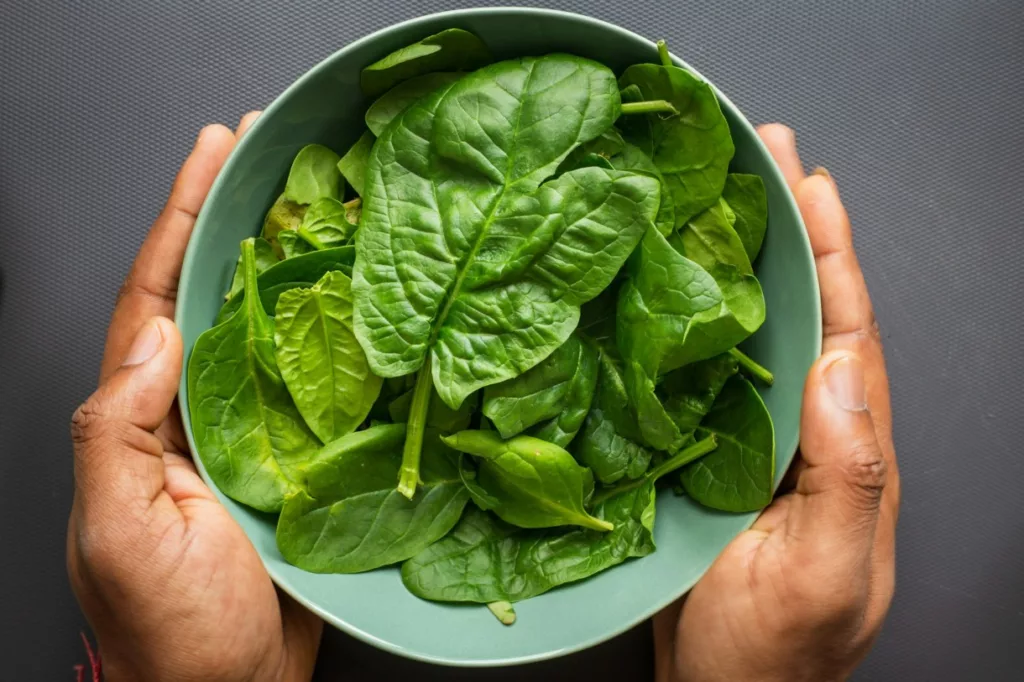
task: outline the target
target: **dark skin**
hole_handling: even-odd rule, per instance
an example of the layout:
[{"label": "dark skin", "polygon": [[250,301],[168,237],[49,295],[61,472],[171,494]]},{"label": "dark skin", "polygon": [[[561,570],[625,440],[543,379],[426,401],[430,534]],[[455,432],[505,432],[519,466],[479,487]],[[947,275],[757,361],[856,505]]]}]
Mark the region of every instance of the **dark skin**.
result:
[{"label": "dark skin", "polygon": [[[175,397],[182,367],[182,342],[172,319],[182,259],[197,214],[215,178],[237,140],[259,113],[244,116],[236,132],[219,125],[204,128],[177,178],[166,207],[153,226],[124,285],[112,317],[97,391],[77,410],[72,420],[76,492],[68,529],[67,561],[71,584],[98,639],[107,680],[305,681],[312,678],[323,622],[275,589],[250,541],[197,474],[188,454]],[[851,245],[849,224],[832,180],[825,175],[804,176],[791,132],[780,125],[759,130],[796,194],[816,255],[825,325],[824,354],[809,374],[805,392],[800,459],[790,472],[784,493],[764,512],[753,528],[734,540],[688,596],[655,618],[657,680],[828,680],[845,678],[861,659],[879,631],[893,593],[894,533],[899,498],[886,373],[868,295]]]}]

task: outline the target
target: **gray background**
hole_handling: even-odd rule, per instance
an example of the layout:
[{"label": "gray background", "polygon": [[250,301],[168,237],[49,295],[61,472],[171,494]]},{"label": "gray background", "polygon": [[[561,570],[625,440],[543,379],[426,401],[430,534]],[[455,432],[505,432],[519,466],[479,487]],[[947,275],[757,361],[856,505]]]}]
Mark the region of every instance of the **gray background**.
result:
[{"label": "gray background", "polygon": [[[897,446],[905,493],[900,523],[897,597],[883,635],[857,677],[866,680],[1020,680],[1024,661],[1024,529],[1021,386],[1024,184],[1019,162],[1024,146],[1024,10],[1019,0],[822,3],[791,0],[636,2],[549,2],[554,7],[592,14],[648,36],[661,37],[723,89],[755,123],[779,119],[796,127],[805,162],[828,167],[837,178],[853,219],[858,247],[884,333],[893,389]],[[262,107],[306,69],[345,43],[395,21],[471,3],[412,0],[333,1],[218,0],[213,2],[87,3],[0,0],[0,533],[0,680],[74,680],[72,666],[86,660],[77,633],[86,626],[67,585],[63,561],[64,528],[72,487],[67,421],[73,409],[93,389],[107,320],[118,287],[200,126],[216,120],[232,124],[248,109]],[[601,647],[555,662],[485,676],[489,679],[563,679],[642,679],[650,675],[650,634],[644,626]],[[391,657],[333,631],[326,638],[318,679],[484,679],[484,672],[436,669]]]}]

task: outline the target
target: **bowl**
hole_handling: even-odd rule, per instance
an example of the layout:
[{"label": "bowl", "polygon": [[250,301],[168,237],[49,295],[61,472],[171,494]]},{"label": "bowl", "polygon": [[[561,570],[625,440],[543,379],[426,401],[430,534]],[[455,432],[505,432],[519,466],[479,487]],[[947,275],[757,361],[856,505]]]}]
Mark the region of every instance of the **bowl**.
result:
[{"label": "bowl", "polygon": [[[247,534],[279,587],[331,624],[359,639],[396,654],[433,663],[464,666],[502,666],[551,658],[593,646],[640,623],[690,589],[731,539],[750,526],[757,514],[721,514],[669,493],[659,494],[655,527],[656,553],[627,562],[595,576],[517,604],[518,623],[504,627],[482,606],[448,605],[420,600],[404,589],[396,566],[355,575],[316,575],[287,564],[276,549],[274,519],[217,494]],[[294,154],[304,145],[317,142],[343,152],[364,130],[363,114],[368,103],[359,91],[359,70],[394,50],[449,27],[463,28],[479,35],[499,59],[561,51],[592,58],[619,72],[629,64],[659,60],[654,43],[624,29],[588,17],[542,9],[498,8],[461,10],[427,16],[392,26],[345,46],[306,73],[272,103],[236,147],[216,181],[198,217],[183,263],[176,318],[188,354],[198,336],[213,324],[237,260],[239,241],[258,234],[266,210],[281,190]],[[732,170],[759,174],[766,184],[770,222],[757,270],[766,297],[767,322],[743,348],[776,375],[776,385],[761,392],[776,426],[777,482],[790,464],[798,442],[799,414],[804,377],[820,351],[821,325],[818,288],[810,246],[797,208],[782,175],[749,122],[727,98],[716,90],[737,147]],[[187,409],[181,409],[188,440],[201,476],[216,490],[196,454]],[[180,386],[180,405],[189,405],[184,374]],[[671,46],[685,53],[687,45]]]}]

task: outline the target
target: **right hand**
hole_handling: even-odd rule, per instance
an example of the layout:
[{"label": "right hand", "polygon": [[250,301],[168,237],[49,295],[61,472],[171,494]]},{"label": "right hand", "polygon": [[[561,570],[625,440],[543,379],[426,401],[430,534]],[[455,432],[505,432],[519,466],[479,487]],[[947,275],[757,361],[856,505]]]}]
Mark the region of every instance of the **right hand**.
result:
[{"label": "right hand", "polygon": [[849,221],[831,177],[823,171],[805,178],[792,130],[772,124],[759,130],[789,183],[805,221],[817,267],[824,326],[823,353],[807,376],[802,407],[800,452],[779,495],[748,531],[733,540],[685,599],[664,611],[655,618],[656,671],[658,681],[701,682],[815,682],[844,679],[863,658],[878,634],[893,595],[895,529],[900,493],[892,434],[889,391],[881,343],[868,294],[853,248]]}]

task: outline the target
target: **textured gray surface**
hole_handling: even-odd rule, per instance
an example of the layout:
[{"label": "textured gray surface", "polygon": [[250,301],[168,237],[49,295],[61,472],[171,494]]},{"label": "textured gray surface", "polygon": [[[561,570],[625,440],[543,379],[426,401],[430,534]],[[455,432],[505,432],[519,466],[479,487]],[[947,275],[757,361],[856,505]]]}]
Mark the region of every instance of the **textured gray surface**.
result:
[{"label": "textured gray surface", "polygon": [[[650,36],[668,38],[671,47],[720,86],[755,123],[781,119],[797,128],[806,163],[827,166],[838,179],[853,218],[858,246],[882,325],[893,386],[898,451],[905,492],[899,535],[898,595],[883,635],[857,677],[864,680],[1019,680],[1024,666],[1024,527],[1021,401],[1017,391],[1024,383],[1022,331],[1024,177],[1019,167],[1024,148],[1024,10],[1019,0],[822,3],[776,0],[624,3],[555,1],[552,7],[585,12]],[[85,625],[67,586],[63,561],[64,525],[71,495],[70,448],[65,425],[73,407],[93,389],[107,319],[117,289],[194,136],[205,122],[235,122],[246,110],[264,106],[304,70],[348,41],[398,20],[471,3],[410,0],[339,2],[216,1],[203,3],[82,2],[0,2],[0,541],[0,679],[73,680],[72,665],[85,661],[77,633]],[[333,632],[328,637],[318,679],[480,679],[481,672],[434,669],[399,660]],[[599,648],[529,670],[536,679],[645,679],[650,671],[650,636],[643,627]],[[520,679],[526,672],[488,673],[488,679]]]}]

